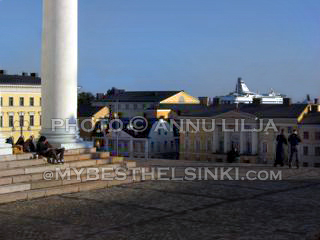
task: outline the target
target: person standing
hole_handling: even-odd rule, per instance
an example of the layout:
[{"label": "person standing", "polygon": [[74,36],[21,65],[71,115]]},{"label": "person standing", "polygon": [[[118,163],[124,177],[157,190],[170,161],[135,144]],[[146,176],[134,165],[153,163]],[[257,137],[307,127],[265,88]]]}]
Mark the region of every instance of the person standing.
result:
[{"label": "person standing", "polygon": [[279,166],[284,166],[284,145],[287,145],[287,139],[284,134],[284,129],[281,129],[281,133],[277,136],[276,141],[277,141],[276,152],[276,157],[274,165],[275,168],[279,163],[281,165]]},{"label": "person standing", "polygon": [[293,130],[295,131],[289,136],[288,140],[290,144],[290,153],[289,164],[289,168],[291,168],[292,164],[292,160],[294,155],[295,155],[296,161],[296,165],[298,169],[299,167],[298,150],[298,145],[301,141],[300,136],[299,138],[297,130]]}]

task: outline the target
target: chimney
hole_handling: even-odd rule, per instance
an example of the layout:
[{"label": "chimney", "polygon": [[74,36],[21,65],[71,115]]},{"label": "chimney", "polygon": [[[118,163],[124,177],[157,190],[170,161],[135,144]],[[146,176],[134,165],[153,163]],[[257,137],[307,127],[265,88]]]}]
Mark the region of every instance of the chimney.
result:
[{"label": "chimney", "polygon": [[290,98],[283,98],[283,105],[290,106],[292,103],[292,99]]},{"label": "chimney", "polygon": [[6,75],[6,71],[1,69],[0,72],[0,76]]},{"label": "chimney", "polygon": [[259,105],[262,103],[262,99],[260,98],[253,98],[252,104]]},{"label": "chimney", "polygon": [[320,99],[316,98],[314,100],[314,104],[318,104],[319,100]]},{"label": "chimney", "polygon": [[209,102],[210,104],[209,99],[210,101],[209,97],[199,97],[200,103],[201,105],[205,106],[209,106]]},{"label": "chimney", "polygon": [[97,93],[96,95],[96,99],[98,99],[99,100],[104,98],[105,94],[103,93]]},{"label": "chimney", "polygon": [[35,78],[38,77],[38,74],[34,72],[29,74],[31,75],[30,76]]},{"label": "chimney", "polygon": [[26,72],[22,72],[22,76],[28,76],[28,73]]},{"label": "chimney", "polygon": [[311,105],[311,112],[313,113],[318,112],[318,105]]},{"label": "chimney", "polygon": [[310,103],[311,102],[311,98],[309,94],[308,93],[306,99],[307,97],[307,102]]}]

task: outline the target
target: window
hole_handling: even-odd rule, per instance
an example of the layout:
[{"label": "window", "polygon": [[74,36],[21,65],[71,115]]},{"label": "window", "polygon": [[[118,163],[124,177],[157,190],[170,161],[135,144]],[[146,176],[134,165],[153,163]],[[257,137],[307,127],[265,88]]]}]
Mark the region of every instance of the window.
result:
[{"label": "window", "polygon": [[196,140],[196,152],[200,152],[200,140]]},{"label": "window", "polygon": [[22,127],[24,126],[24,117],[25,116],[21,115],[19,117],[19,126]]},{"label": "window", "polygon": [[24,97],[20,97],[19,101],[19,105],[22,106],[24,106]]},{"label": "window", "polygon": [[308,146],[304,146],[303,149],[303,155],[306,156],[308,155]]},{"label": "window", "polygon": [[167,146],[168,144],[166,140],[164,143],[164,150],[167,150]]},{"label": "window", "polygon": [[212,147],[211,149],[211,147],[212,143],[211,145],[211,140],[208,140],[207,143],[207,152],[211,152]]},{"label": "window", "polygon": [[132,105],[134,106],[134,110],[136,110],[138,107],[138,105],[136,104]]},{"label": "window", "polygon": [[309,132],[303,132],[303,138],[305,139],[309,139]]},{"label": "window", "polygon": [[267,153],[268,151],[268,145],[265,141],[262,146],[263,153]]},{"label": "window", "polygon": [[158,135],[161,135],[161,129],[158,129]]},{"label": "window", "polygon": [[315,147],[315,156],[320,156],[320,147]]},{"label": "window", "polygon": [[9,127],[14,127],[14,117],[15,116],[11,115],[9,117],[9,125],[8,123]]},{"label": "window", "polygon": [[188,150],[189,148],[189,141],[187,139],[185,142],[185,149]]},{"label": "window", "polygon": [[292,127],[288,127],[288,134],[291,134],[292,132]]},{"label": "window", "polygon": [[33,128],[34,124],[34,115],[30,115],[30,119],[29,123],[30,121],[30,126],[32,126]]},{"label": "window", "polygon": [[127,111],[128,110],[130,109],[130,105],[128,104],[125,105]]},{"label": "window", "polygon": [[14,98],[13,97],[9,97],[9,106],[14,106]]},{"label": "window", "polygon": [[30,100],[30,106],[34,106],[34,98],[32,97],[31,96],[29,102]]},{"label": "window", "polygon": [[39,105],[42,106],[42,98],[40,97],[39,101]]},{"label": "window", "polygon": [[175,149],[174,148],[174,141],[171,141],[171,150]]},{"label": "window", "polygon": [[320,140],[320,132],[315,132],[315,140]]},{"label": "window", "polygon": [[154,142],[151,142],[151,151],[154,152]]},{"label": "window", "polygon": [[180,102],[178,103],[185,103],[185,99],[184,96],[180,96],[178,101]]},{"label": "window", "polygon": [[158,152],[162,151],[161,150],[161,146],[159,141],[157,144],[158,148]]},{"label": "window", "polygon": [[0,97],[0,106],[3,106],[3,97]]},{"label": "window", "polygon": [[41,127],[42,121],[42,115],[40,115],[39,118],[39,123]]},{"label": "window", "polygon": [[3,117],[4,116],[0,115],[0,126],[2,129],[3,125]]}]

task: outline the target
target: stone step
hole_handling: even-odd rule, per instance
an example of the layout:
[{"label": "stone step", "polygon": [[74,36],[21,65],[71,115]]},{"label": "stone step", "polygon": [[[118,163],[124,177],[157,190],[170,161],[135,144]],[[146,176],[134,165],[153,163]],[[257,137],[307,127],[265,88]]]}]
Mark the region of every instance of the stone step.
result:
[{"label": "stone step", "polygon": [[31,159],[27,160],[18,160],[10,161],[0,162],[0,170],[2,170],[14,168],[20,168],[30,166],[40,165],[45,163],[45,159]]},{"label": "stone step", "polygon": [[[20,154],[10,155],[0,156],[0,162],[10,161],[23,160],[28,160],[32,159],[34,155],[31,153],[23,153],[25,154]],[[65,152],[65,156],[76,155],[86,154],[101,153],[105,153],[103,152],[96,152],[96,148],[91,148],[87,149],[78,149],[66,150]]]},{"label": "stone step", "polygon": [[33,154],[29,154],[30,153],[26,154],[22,154],[10,155],[0,156],[0,162],[11,161],[21,160],[25,160],[32,159],[33,158]]},{"label": "stone step", "polygon": [[68,162],[64,164],[52,164],[44,163],[39,165],[16,168],[0,170],[0,178],[3,177],[18,175],[28,174],[35,173],[42,173],[49,170],[53,170],[58,167],[64,169],[68,167],[75,167],[75,168],[91,166],[110,163],[113,163],[112,159],[108,158],[109,159],[99,159],[83,160],[79,160]]},{"label": "stone step", "polygon": [[17,168],[4,170],[0,170],[0,185],[4,185],[13,183],[26,182],[30,181],[35,180],[43,179],[43,175],[44,171],[50,171],[48,170],[54,171],[58,167],[63,169],[71,167],[75,168],[86,167],[93,167],[103,165],[101,166],[112,164],[115,166],[119,167],[122,165],[127,168],[135,168],[137,164],[133,161],[120,161],[119,158],[109,157],[111,158],[105,159],[83,160],[68,162],[62,165],[54,165],[46,163],[40,164],[41,165],[32,166],[24,168]]},{"label": "stone step", "polygon": [[[70,177],[66,176],[64,178],[60,176],[54,177],[50,180],[38,179],[40,180],[17,183],[13,183],[6,185],[0,186],[0,195],[3,194],[22,191],[39,189],[66,185],[85,182],[95,181],[99,180],[95,179],[95,175],[91,174],[89,176],[85,170],[78,176],[72,171],[70,171]],[[117,175],[114,164],[110,164],[98,167],[100,175],[98,175],[99,179],[111,181],[106,178],[115,178]],[[133,170],[127,169],[125,171],[126,176],[132,177]],[[135,175],[134,180],[136,180],[141,173],[141,171],[135,171]],[[109,175],[102,175],[100,170],[104,168],[104,173]],[[123,177],[123,170],[119,176],[119,177]],[[147,168],[146,171],[148,172],[151,170]]]},{"label": "stone step", "polygon": [[127,167],[130,168],[135,168],[137,166],[135,161],[130,160],[126,160],[123,162],[125,162]]},{"label": "stone step", "polygon": [[[46,181],[48,180],[43,180],[32,182],[31,181],[31,185],[30,189],[32,190],[46,188],[57,186],[67,185],[72,184],[84,182],[97,181],[94,179],[90,179],[90,175],[88,179],[87,173],[84,172],[79,176],[74,175],[69,178],[71,179],[64,179],[52,180]],[[114,178],[116,175],[115,171],[110,169],[109,171],[104,171],[107,172],[111,175],[105,176],[105,178],[110,177]],[[132,175],[132,171],[128,170],[124,171],[127,175],[128,176]],[[95,177],[92,174],[91,178]],[[107,166],[106,166],[106,167],[110,168]]]},{"label": "stone step", "polygon": [[66,150],[65,152],[65,156],[72,155],[88,154],[89,153],[96,153],[96,148],[86,148],[82,149],[76,149]]},{"label": "stone step", "polygon": [[31,184],[29,183],[18,183],[16,184],[12,184],[0,186],[0,195],[3,194],[14,192],[17,192],[29,190],[31,189]]},{"label": "stone step", "polygon": [[[38,159],[18,160],[4,161],[0,162],[0,170],[15,168],[26,167],[31,166],[42,165],[47,162],[47,158],[40,158]],[[65,162],[67,162],[79,160],[101,159],[106,159],[110,157],[110,154],[107,152],[102,152],[100,153],[81,154],[79,155],[69,155],[65,157]]]},{"label": "stone step", "polygon": [[[43,172],[39,172],[41,173],[34,173],[18,175],[13,176],[1,177],[0,180],[0,185],[6,185],[10,184],[28,182],[32,182],[36,181],[43,180]],[[97,160],[99,163],[98,165],[88,166],[87,168],[91,167],[95,167],[99,168],[100,171],[101,169],[102,168],[114,168],[121,167],[121,165],[119,164],[114,164],[110,163],[104,164],[104,162],[102,162],[106,160],[101,161]],[[77,174],[73,171],[71,171],[71,176],[73,176]],[[86,174],[86,169],[85,169],[82,174]],[[56,171],[53,171],[53,173],[56,173]],[[56,166],[59,167],[59,165]]]},{"label": "stone step", "polygon": [[[8,192],[0,195],[0,204],[17,201],[22,200],[28,200],[56,195],[86,191],[97,189],[106,188],[118,185],[127,184],[138,182],[142,181],[141,177],[136,177],[134,180],[132,176],[128,176],[125,180],[111,180],[103,181],[105,180],[88,181],[77,183],[64,184],[57,186],[50,187],[38,189],[32,189],[27,190],[28,186],[31,188],[31,184],[23,184],[17,185],[17,188],[22,188],[20,189],[27,188],[19,192]],[[150,177],[146,177],[146,181],[150,179]],[[7,189],[6,187],[2,189]]]}]

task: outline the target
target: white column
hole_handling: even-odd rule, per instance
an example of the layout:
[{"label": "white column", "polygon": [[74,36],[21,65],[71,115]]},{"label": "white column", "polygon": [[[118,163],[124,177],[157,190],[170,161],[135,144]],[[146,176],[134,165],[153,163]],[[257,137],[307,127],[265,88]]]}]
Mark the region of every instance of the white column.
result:
[{"label": "white column", "polygon": [[212,147],[212,152],[215,153],[217,152],[219,143],[218,142],[218,131],[217,127],[216,127],[213,132]]},{"label": "white column", "polygon": [[228,153],[229,149],[229,140],[230,142],[229,136],[229,132],[225,131],[224,132],[224,153]]},{"label": "white column", "polygon": [[133,140],[134,139],[130,138],[129,145],[129,154],[130,158],[133,158],[134,154],[133,153]]},{"label": "white column", "polygon": [[240,131],[240,144],[239,148],[240,146],[239,152],[240,150],[240,154],[243,154],[245,150],[245,133],[242,131]]},{"label": "white column", "polygon": [[148,159],[148,153],[149,151],[148,146],[149,148],[148,144],[148,140],[149,139],[145,140],[145,159]]},{"label": "white column", "polygon": [[[5,137],[0,130],[0,155],[11,155],[12,153],[12,145],[10,144],[4,143],[6,142],[6,138]],[[2,109],[0,105],[0,114],[2,111]],[[0,94],[1,96],[1,91]],[[4,122],[3,123],[4,125]]]},{"label": "white column", "polygon": [[105,139],[105,151],[109,151],[109,139],[108,134]]},{"label": "white column", "polygon": [[252,148],[252,154],[254,155],[258,153],[258,133],[256,131],[252,131],[252,142],[251,140]]},{"label": "white column", "polygon": [[[73,149],[77,140],[75,127],[67,130],[65,124],[67,121],[71,124],[75,124],[77,117],[77,80],[78,36],[78,0],[43,0],[43,26],[42,49],[42,119],[43,117],[41,134],[46,136],[53,145],[58,145]],[[64,125],[52,130],[52,119],[63,119]]]}]

